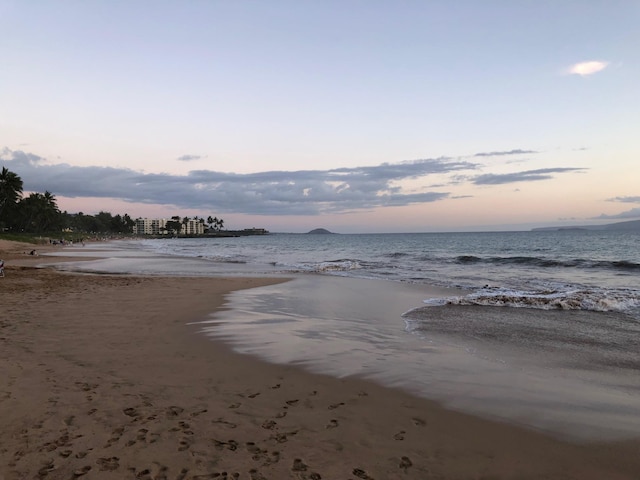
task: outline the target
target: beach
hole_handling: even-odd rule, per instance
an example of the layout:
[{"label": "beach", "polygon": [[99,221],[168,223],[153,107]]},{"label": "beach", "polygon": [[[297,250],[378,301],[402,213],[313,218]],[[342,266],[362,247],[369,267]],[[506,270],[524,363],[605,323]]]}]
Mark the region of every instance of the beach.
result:
[{"label": "beach", "polygon": [[249,277],[183,277],[73,274],[35,266],[62,258],[27,256],[28,246],[1,241],[0,255],[6,262],[6,277],[0,279],[0,479],[118,479],[355,479],[637,479],[640,468],[640,441],[571,443],[509,423],[493,421],[442,408],[438,403],[354,377],[338,378],[306,372],[294,365],[276,365],[237,353],[219,339],[202,335],[198,324],[224,305],[225,294],[287,280]]}]

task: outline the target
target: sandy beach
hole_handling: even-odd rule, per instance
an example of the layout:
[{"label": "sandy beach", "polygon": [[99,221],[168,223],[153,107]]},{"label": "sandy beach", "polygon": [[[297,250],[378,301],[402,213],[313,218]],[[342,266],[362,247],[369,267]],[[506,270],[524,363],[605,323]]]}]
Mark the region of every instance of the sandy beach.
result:
[{"label": "sandy beach", "polygon": [[30,246],[0,240],[0,257],[6,261],[6,276],[0,280],[0,480],[27,479],[289,479],[637,479],[640,471],[640,442],[572,444],[529,430],[444,409],[435,403],[355,378],[340,379],[308,373],[294,366],[271,365],[233,352],[224,344],[201,335],[193,324],[223,306],[225,293],[281,281],[262,278],[181,278],[70,274],[36,267],[44,258],[26,255]]}]

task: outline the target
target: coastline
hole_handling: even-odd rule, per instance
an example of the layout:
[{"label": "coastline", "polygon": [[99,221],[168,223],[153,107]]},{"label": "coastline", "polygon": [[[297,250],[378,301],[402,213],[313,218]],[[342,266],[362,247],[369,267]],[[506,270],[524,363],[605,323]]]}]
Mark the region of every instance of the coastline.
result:
[{"label": "coastline", "polygon": [[153,277],[66,274],[27,265],[60,260],[56,257],[12,258],[1,287],[2,296],[0,402],[0,426],[0,478],[208,478],[392,479],[397,478],[636,478],[640,468],[639,441],[576,445],[532,431],[447,410],[430,401],[352,377],[340,379],[305,372],[291,365],[273,365],[232,351],[228,346],[198,333],[198,325],[188,326],[222,307],[225,293],[277,282],[282,279]]}]

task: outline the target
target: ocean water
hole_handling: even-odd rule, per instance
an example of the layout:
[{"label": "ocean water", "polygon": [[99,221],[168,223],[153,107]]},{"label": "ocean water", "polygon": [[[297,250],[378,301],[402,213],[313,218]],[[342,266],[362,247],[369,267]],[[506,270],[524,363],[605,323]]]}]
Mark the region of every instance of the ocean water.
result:
[{"label": "ocean water", "polygon": [[[312,371],[342,377],[355,375],[439,401],[448,407],[516,423],[574,439],[597,440],[640,437],[640,234],[632,232],[582,231],[331,235],[280,234],[235,238],[139,240],[107,243],[99,261],[60,264],[60,269],[164,275],[260,275],[289,277],[292,281],[228,295],[227,308],[198,325],[203,333],[230,343],[236,350],[271,362],[295,364]],[[80,248],[67,249],[70,255],[84,255]]]},{"label": "ocean water", "polygon": [[267,271],[285,273],[314,273],[461,288],[468,292],[463,298],[442,300],[448,303],[523,306],[535,308],[623,311],[640,318],[640,232],[604,232],[580,231],[534,232],[449,233],[332,235],[280,234],[228,239],[174,239],[141,241],[142,247],[151,252],[207,259],[223,270],[234,271],[233,264],[246,266],[241,270]]}]

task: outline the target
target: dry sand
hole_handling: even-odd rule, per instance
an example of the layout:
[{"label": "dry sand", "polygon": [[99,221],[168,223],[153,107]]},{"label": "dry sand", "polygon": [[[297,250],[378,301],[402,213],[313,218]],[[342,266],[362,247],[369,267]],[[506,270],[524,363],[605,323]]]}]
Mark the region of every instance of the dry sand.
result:
[{"label": "dry sand", "polygon": [[445,410],[432,402],[356,379],[337,379],[304,372],[295,367],[272,365],[230,351],[225,345],[204,337],[187,323],[205,319],[209,313],[221,307],[224,293],[273,282],[266,279],[232,278],[173,278],[67,274],[32,267],[44,259],[24,256],[27,246],[0,241],[0,258],[7,260],[6,277],[0,279],[0,480],[29,479],[326,479],[640,479],[640,442],[580,445],[569,444],[532,431]]}]

